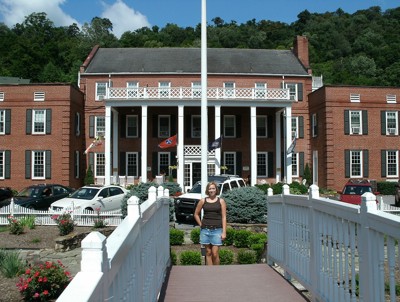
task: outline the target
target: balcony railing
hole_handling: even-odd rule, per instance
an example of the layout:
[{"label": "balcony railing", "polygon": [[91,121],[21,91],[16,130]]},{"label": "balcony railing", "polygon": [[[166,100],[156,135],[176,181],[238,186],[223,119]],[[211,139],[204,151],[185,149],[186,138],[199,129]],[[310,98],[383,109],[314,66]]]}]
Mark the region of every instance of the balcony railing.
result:
[{"label": "balcony railing", "polygon": [[[116,87],[111,87],[107,89],[105,98],[109,100],[134,100],[157,99],[175,100],[184,99],[188,100],[192,99],[194,100],[201,99],[202,95],[200,88],[184,87],[174,87],[168,88],[150,87],[128,88],[124,87],[120,88]],[[214,99],[229,100],[236,99],[265,100],[290,100],[289,89],[271,88],[264,89],[254,88],[207,88],[207,99]]]}]

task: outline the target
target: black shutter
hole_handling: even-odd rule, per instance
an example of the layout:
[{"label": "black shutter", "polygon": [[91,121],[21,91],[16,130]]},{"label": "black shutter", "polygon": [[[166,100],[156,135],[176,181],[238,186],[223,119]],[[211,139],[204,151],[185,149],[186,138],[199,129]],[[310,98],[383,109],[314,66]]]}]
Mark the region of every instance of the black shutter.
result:
[{"label": "black shutter", "polygon": [[51,150],[46,150],[45,153],[46,162],[45,163],[45,178],[47,179],[51,179]]},{"label": "black shutter", "polygon": [[27,109],[26,112],[26,134],[32,134],[32,111],[31,109]]},{"label": "black shutter", "polygon": [[6,109],[5,112],[5,134],[7,135],[11,133],[11,109]]},{"label": "black shutter", "polygon": [[346,150],[344,151],[345,153],[345,178],[349,178],[350,176],[350,150]]},{"label": "black shutter", "polygon": [[31,177],[31,150],[26,150],[25,153],[25,177],[26,179],[30,179]]},{"label": "black shutter", "polygon": [[303,101],[303,85],[302,83],[298,83],[297,85],[298,91],[298,101]]},{"label": "black shutter", "polygon": [[268,162],[268,169],[267,173],[268,177],[273,177],[274,175],[274,165],[273,167],[274,159],[273,152],[269,152],[267,153],[268,159],[267,158]]},{"label": "black shutter", "polygon": [[[74,166],[73,164],[74,170],[74,177],[77,178],[76,176],[78,175],[78,171],[77,167],[78,167],[77,163],[78,157],[77,152],[73,152],[74,154]],[[75,116],[76,118],[76,115]]]},{"label": "black shutter", "polygon": [[152,155],[152,176],[154,179],[157,174],[158,176],[158,152],[153,152]]},{"label": "black shutter", "polygon": [[138,177],[142,176],[141,175],[141,170],[142,172],[141,165],[142,162],[141,157],[141,152],[138,152]]},{"label": "black shutter", "polygon": [[299,176],[302,177],[303,177],[304,173],[304,152],[299,152]]},{"label": "black shutter", "polygon": [[387,176],[386,165],[386,150],[381,150],[381,177],[385,177]]},{"label": "black shutter", "polygon": [[349,110],[345,110],[344,113],[344,133],[345,135],[349,135],[350,134],[350,130],[349,115]]},{"label": "black shutter", "polygon": [[381,133],[382,135],[386,135],[386,111],[381,111]]},{"label": "black shutter", "polygon": [[93,175],[93,177],[95,177],[94,162],[94,154],[93,152],[89,152],[89,165],[92,171]]},{"label": "black shutter", "polygon": [[5,179],[10,179],[11,175],[11,152],[10,150],[6,150],[5,153],[5,167],[4,165],[5,171]]},{"label": "black shutter", "polygon": [[188,116],[184,116],[185,132],[185,137],[187,138],[191,138],[191,125],[192,115],[186,115]]},{"label": "black shutter", "polygon": [[46,112],[46,134],[51,134],[52,126],[51,128],[52,120],[52,111],[51,109],[47,109]]},{"label": "black shutter", "polygon": [[363,177],[369,177],[369,150],[365,150],[367,149],[363,150]]},{"label": "black shutter", "polygon": [[[176,166],[177,164],[177,157],[176,159],[177,152],[172,152],[170,153],[171,159],[171,164],[172,166]],[[176,178],[177,178],[177,169],[173,169],[172,172],[173,177]]]},{"label": "black shutter", "polygon": [[242,116],[238,115],[236,117],[236,138],[240,138],[241,136],[242,131],[241,126],[242,125],[241,121],[241,117]]},{"label": "black shutter", "polygon": [[362,131],[363,133],[361,134],[367,135],[368,133],[368,111],[366,110],[362,110]]},{"label": "black shutter", "polygon": [[319,119],[318,121],[319,116],[316,112],[315,117],[316,117],[315,120],[314,133],[316,137],[318,135],[318,131]]},{"label": "black shutter", "polygon": [[272,115],[267,117],[267,128],[268,126],[267,132],[268,130],[267,137],[269,138],[273,138],[274,136],[273,120],[273,116]]},{"label": "black shutter", "polygon": [[158,126],[159,128],[158,121],[159,123],[158,119],[158,115],[152,115],[152,122],[153,132],[152,130],[153,137],[157,138],[158,136]]},{"label": "black shutter", "polygon": [[173,135],[177,134],[176,119],[176,115],[171,115],[170,119],[171,125],[171,131],[170,135],[173,136]]},{"label": "black shutter", "polygon": [[242,164],[242,152],[236,152],[236,173],[234,174],[240,175],[238,176],[243,177]]},{"label": "black shutter", "polygon": [[90,117],[89,115],[89,136],[90,138],[94,138],[95,134],[94,135],[95,127],[95,116],[91,115]]},{"label": "black shutter", "polygon": [[121,115],[120,118],[120,136],[121,138],[125,138],[127,137],[126,128],[126,120],[127,116],[125,115]]},{"label": "black shutter", "polygon": [[303,116],[299,116],[298,119],[298,125],[299,127],[298,132],[299,138],[304,138],[304,118]]},{"label": "black shutter", "polygon": [[126,176],[127,176],[126,165],[126,152],[120,152],[120,153],[119,157],[120,155],[119,161],[120,165],[119,170],[119,175]]}]

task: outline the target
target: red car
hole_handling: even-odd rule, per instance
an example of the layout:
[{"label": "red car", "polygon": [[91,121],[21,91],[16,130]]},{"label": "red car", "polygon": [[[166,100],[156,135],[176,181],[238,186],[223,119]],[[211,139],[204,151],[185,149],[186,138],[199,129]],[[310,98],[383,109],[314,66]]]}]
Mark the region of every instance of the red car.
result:
[{"label": "red car", "polygon": [[361,195],[362,195],[367,192],[373,193],[374,194],[378,196],[379,192],[375,192],[373,191],[371,183],[367,180],[363,179],[350,179],[345,185],[342,191],[338,191],[340,201],[348,203],[357,205],[361,205]]}]

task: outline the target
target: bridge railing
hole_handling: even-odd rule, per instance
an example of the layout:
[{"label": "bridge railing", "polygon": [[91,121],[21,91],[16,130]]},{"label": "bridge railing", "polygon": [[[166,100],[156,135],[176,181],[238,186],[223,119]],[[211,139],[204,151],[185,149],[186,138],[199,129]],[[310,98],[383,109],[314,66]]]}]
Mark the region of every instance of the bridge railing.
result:
[{"label": "bridge railing", "polygon": [[313,301],[364,301],[368,302],[399,301],[399,295],[396,296],[396,284],[400,284],[399,270],[400,260],[399,252],[400,232],[400,216],[377,210],[376,196],[371,193],[365,193],[362,197],[362,206],[353,205],[320,197],[318,186],[312,185],[308,196],[289,195],[289,187],[285,184],[283,194],[273,196],[271,189],[268,194],[268,264],[275,264],[282,268],[287,279],[294,278],[310,292]]},{"label": "bridge railing", "polygon": [[160,186],[158,189],[152,186],[149,190],[149,199],[145,202],[139,205],[139,199],[134,196],[129,199],[127,208],[128,212],[127,216],[108,238],[97,232],[90,233],[81,243],[82,253],[81,270],[74,278],[57,301],[139,301],[157,301],[170,261],[169,226],[169,191]]}]

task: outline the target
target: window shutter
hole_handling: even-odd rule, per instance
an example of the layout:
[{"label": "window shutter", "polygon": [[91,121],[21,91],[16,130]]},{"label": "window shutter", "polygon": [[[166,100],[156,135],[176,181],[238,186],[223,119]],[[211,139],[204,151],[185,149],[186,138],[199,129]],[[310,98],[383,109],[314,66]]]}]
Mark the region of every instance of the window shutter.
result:
[{"label": "window shutter", "polygon": [[184,120],[185,126],[185,138],[191,138],[191,127],[192,115],[186,115],[184,116],[185,122]]},{"label": "window shutter", "polygon": [[302,177],[303,177],[304,173],[304,152],[299,152],[299,176]]},{"label": "window shutter", "polygon": [[171,127],[170,135],[172,136],[176,134],[177,134],[176,119],[176,115],[171,115],[170,119],[171,123],[170,127]]},{"label": "window shutter", "polygon": [[158,152],[153,152],[152,155],[152,176],[155,178],[156,175],[158,175]]},{"label": "window shutter", "polygon": [[93,152],[89,152],[89,165],[92,171],[94,177],[95,174],[94,165],[94,154]]},{"label": "window shutter", "polygon": [[123,176],[126,175],[127,175],[126,170],[126,152],[120,152],[120,159],[119,159],[120,161],[119,174]]},{"label": "window shutter", "polygon": [[349,178],[350,176],[350,150],[346,150],[344,151],[345,153],[345,178]]},{"label": "window shutter", "polygon": [[89,115],[89,136],[90,138],[94,138],[95,122],[95,116],[91,115],[90,117]]},{"label": "window shutter", "polygon": [[142,172],[141,167],[141,161],[142,163],[141,158],[141,152],[138,152],[138,177],[142,176],[141,175],[141,170]]},{"label": "window shutter", "polygon": [[4,165],[5,171],[5,179],[10,179],[11,175],[11,152],[10,150],[6,150],[5,153],[5,167]]},{"label": "window shutter", "polygon": [[25,153],[25,177],[26,179],[30,179],[31,177],[31,150],[26,150]]},{"label": "window shutter", "polygon": [[31,109],[27,109],[26,112],[26,134],[31,134],[32,132],[32,111]]},{"label": "window shutter", "polygon": [[363,150],[363,177],[369,177],[369,150],[365,150],[367,149]]},{"label": "window shutter", "polygon": [[127,135],[126,130],[126,120],[127,116],[125,115],[121,115],[120,118],[121,121],[120,125],[121,123],[120,127],[121,125],[120,133],[120,137],[122,138],[126,138]]},{"label": "window shutter", "polygon": [[244,176],[241,174],[243,174],[242,167],[242,152],[236,152],[236,174],[240,176],[240,177]]},{"label": "window shutter", "polygon": [[153,129],[153,137],[156,138],[158,137],[158,130],[159,126],[158,115],[153,115],[152,118],[153,116],[153,121],[152,125]]},{"label": "window shutter", "polygon": [[45,157],[46,155],[45,170],[45,178],[47,179],[51,179],[51,150],[46,150]]},{"label": "window shutter", "polygon": [[267,153],[268,159],[267,158],[268,162],[268,173],[267,171],[268,177],[274,177],[274,171],[273,162],[274,164],[273,152],[269,152]]},{"label": "window shutter", "polygon": [[46,112],[46,134],[51,134],[52,115],[52,111],[51,109],[47,109]]},{"label": "window shutter", "polygon": [[302,83],[298,83],[297,85],[298,93],[298,101],[303,101],[303,85]]},{"label": "window shutter", "polygon": [[[171,152],[171,165],[177,165],[177,159],[176,157],[177,153],[175,152]],[[175,170],[172,170],[172,174],[174,178],[177,178],[177,169],[173,169]]]},{"label": "window shutter", "polygon": [[361,134],[367,135],[368,133],[368,111],[366,110],[362,110],[362,129],[363,133]]},{"label": "window shutter", "polygon": [[241,117],[242,116],[238,115],[236,117],[236,126],[235,124],[236,130],[236,138],[241,138],[241,131],[242,133],[241,129],[242,131],[241,127],[242,123],[241,122]]},{"label": "window shutter", "polygon": [[77,152],[74,152],[74,177],[77,178],[78,172],[78,165],[77,160],[78,162],[78,156]]},{"label": "window shutter", "polygon": [[381,111],[381,133],[382,135],[386,135],[386,111]]},{"label": "window shutter", "polygon": [[268,130],[267,137],[269,138],[273,138],[274,136],[273,118],[273,116],[272,115],[267,117],[267,128],[268,126],[267,132]]},{"label": "window shutter", "polygon": [[386,150],[381,150],[381,177],[385,177],[387,176],[386,165]]},{"label": "window shutter", "polygon": [[11,109],[6,109],[5,112],[5,133],[6,135],[11,133]]},{"label": "window shutter", "polygon": [[299,116],[298,119],[298,123],[299,127],[298,132],[299,138],[304,138],[304,118],[303,116]]},{"label": "window shutter", "polygon": [[350,130],[349,115],[349,110],[345,110],[344,113],[344,133],[345,135],[349,135],[350,134]]}]

